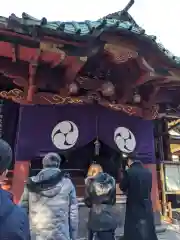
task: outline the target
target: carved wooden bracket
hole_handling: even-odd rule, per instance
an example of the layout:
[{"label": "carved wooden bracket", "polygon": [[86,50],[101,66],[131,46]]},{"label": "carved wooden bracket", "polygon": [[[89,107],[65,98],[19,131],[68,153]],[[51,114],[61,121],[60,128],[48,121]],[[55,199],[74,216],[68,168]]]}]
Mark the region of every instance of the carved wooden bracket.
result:
[{"label": "carved wooden bracket", "polygon": [[33,97],[36,91],[36,82],[35,78],[37,70],[38,65],[40,58],[41,54],[41,50],[38,50],[37,53],[36,57],[33,59],[29,65],[29,77],[28,82],[29,84],[27,92],[27,100],[28,102],[32,102],[33,101]]},{"label": "carved wooden bracket", "polygon": [[154,106],[156,102],[156,97],[157,95],[160,90],[160,86],[154,86],[154,88],[149,97],[148,102],[143,101],[142,104],[143,108],[147,110],[147,109],[151,109],[153,105]]},{"label": "carved wooden bracket", "polygon": [[164,76],[158,75],[156,73],[152,72],[147,72],[143,74],[142,74],[136,82],[136,86],[139,86],[144,84],[150,81],[157,80],[157,81],[160,80],[160,81],[164,79]]},{"label": "carved wooden bracket", "polygon": [[139,56],[136,60],[142,72],[142,73],[138,80],[137,78],[136,85],[137,86],[139,86],[148,82],[149,81],[155,80],[158,79],[162,79],[165,77],[158,74],[157,75],[154,69],[143,57]]},{"label": "carved wooden bracket", "polygon": [[143,110],[144,109],[138,107],[125,104],[112,104],[109,102],[101,99],[99,95],[97,94],[91,93],[93,94],[89,95],[89,99],[86,97],[61,97],[60,95],[47,93],[37,93],[34,98],[32,102],[28,102],[25,95],[23,91],[19,89],[13,89],[8,92],[6,91],[1,91],[0,93],[0,97],[13,100],[14,101],[23,104],[50,104],[54,105],[79,104],[77,105],[82,104],[92,103],[93,100],[97,100],[97,103],[105,107],[111,108],[113,110],[118,111],[122,111],[128,114],[128,115],[132,115],[141,117],[145,117],[147,119],[153,119],[157,118],[158,115],[157,106],[152,106],[152,108],[148,110],[149,109]]},{"label": "carved wooden bracket", "polygon": [[118,44],[119,45],[111,44],[105,44],[104,48],[105,52],[106,52],[110,55],[111,59],[111,61],[117,64],[120,64],[126,62],[130,59],[134,59],[138,57],[138,53],[135,51],[133,51]]},{"label": "carved wooden bracket", "polygon": [[159,106],[157,105],[152,105],[154,106],[150,106],[152,107],[148,109],[143,109],[143,113],[142,117],[146,119],[147,120],[152,120],[158,118],[158,116]]},{"label": "carved wooden bracket", "polygon": [[138,64],[141,69],[147,72],[155,72],[154,68],[146,61],[144,57],[139,56],[136,60]]},{"label": "carved wooden bracket", "polygon": [[87,60],[87,58],[75,57],[70,56],[72,57],[67,57],[66,64],[66,69],[65,73],[63,77],[63,82],[64,80],[65,85],[64,89],[60,89],[59,92],[61,96],[62,93],[66,93],[67,96],[69,93],[69,88],[68,86],[75,80],[78,73],[82,67],[83,67]]},{"label": "carved wooden bracket", "polygon": [[15,44],[12,44],[12,62],[16,62],[18,58],[18,54],[19,46]]},{"label": "carved wooden bracket", "polygon": [[125,104],[126,103],[128,99],[130,99],[133,94],[133,89],[134,85],[132,84],[128,85],[130,86],[125,86],[122,98],[121,97],[118,101],[119,104]]},{"label": "carved wooden bracket", "polygon": [[106,32],[105,32],[101,34],[100,39],[105,42],[107,42],[114,45],[121,45],[121,47],[123,47],[130,50],[130,51],[134,51],[136,52],[138,51],[138,47],[136,46],[134,46],[136,45],[129,42],[131,41],[127,41],[127,37],[126,39],[120,36],[118,36],[116,35],[115,37],[114,33]]}]

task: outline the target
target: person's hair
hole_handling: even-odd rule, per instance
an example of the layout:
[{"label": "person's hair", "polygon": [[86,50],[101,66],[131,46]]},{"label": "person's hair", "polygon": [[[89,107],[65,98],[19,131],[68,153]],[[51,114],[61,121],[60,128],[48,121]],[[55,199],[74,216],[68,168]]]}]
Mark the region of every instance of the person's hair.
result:
[{"label": "person's hair", "polygon": [[88,171],[87,176],[89,177],[93,177],[102,172],[103,172],[103,169],[100,164],[93,163],[89,168]]},{"label": "person's hair", "polygon": [[46,168],[59,168],[61,161],[61,157],[56,153],[52,153],[54,152],[46,154],[44,158],[43,159],[43,167]]}]

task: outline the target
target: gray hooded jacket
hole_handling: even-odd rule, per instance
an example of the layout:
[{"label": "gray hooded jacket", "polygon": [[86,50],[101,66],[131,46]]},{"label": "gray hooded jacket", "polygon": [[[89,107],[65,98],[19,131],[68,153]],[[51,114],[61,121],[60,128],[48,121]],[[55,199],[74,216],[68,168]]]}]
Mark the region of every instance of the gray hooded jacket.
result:
[{"label": "gray hooded jacket", "polygon": [[31,240],[74,240],[77,238],[78,228],[78,204],[75,189],[70,179],[63,174],[58,168],[45,168],[36,176],[29,179],[23,193],[20,203],[20,205],[26,209],[29,214],[30,225],[31,231]]}]

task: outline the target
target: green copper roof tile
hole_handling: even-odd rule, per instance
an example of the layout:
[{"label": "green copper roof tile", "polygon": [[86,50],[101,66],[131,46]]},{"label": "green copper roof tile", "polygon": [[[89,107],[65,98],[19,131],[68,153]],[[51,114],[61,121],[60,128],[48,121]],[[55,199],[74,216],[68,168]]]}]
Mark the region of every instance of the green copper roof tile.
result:
[{"label": "green copper roof tile", "polygon": [[[124,11],[111,14],[103,18],[96,21],[72,22],[66,22],[56,21],[48,22],[46,18],[40,20],[36,19],[25,13],[23,13],[22,18],[18,18],[13,14],[8,18],[0,17],[0,28],[7,28],[10,30],[24,34],[31,34],[32,28],[37,27],[45,34],[49,31],[48,35],[60,36],[62,34],[73,35],[73,37],[95,37],[99,36],[103,32],[111,30],[118,32],[123,30],[136,36],[141,38],[138,39],[142,40],[149,40],[149,44],[156,45],[157,49],[170,59],[174,64],[180,65],[180,57],[175,56],[167,50],[166,50],[162,44],[156,42],[156,36],[146,35],[145,30],[138,26],[138,25],[131,16],[128,12],[122,12]],[[97,34],[92,34],[95,32]]]}]

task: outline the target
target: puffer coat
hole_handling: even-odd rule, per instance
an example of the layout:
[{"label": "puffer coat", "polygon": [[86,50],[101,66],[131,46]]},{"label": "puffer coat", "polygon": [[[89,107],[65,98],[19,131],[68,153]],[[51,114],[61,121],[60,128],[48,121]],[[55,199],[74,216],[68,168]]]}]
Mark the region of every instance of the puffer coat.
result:
[{"label": "puffer coat", "polygon": [[114,207],[114,206],[116,202],[116,186],[115,179],[108,174],[106,173],[100,173],[94,177],[88,177],[85,182],[86,183],[85,196],[85,200],[84,198],[85,203],[90,209],[88,223],[88,228],[93,231],[106,231],[115,230],[117,226],[117,218],[116,211]]},{"label": "puffer coat", "polygon": [[29,224],[28,217],[25,211],[21,208],[13,203],[12,199],[12,195],[8,192],[1,189],[0,190],[0,239],[3,240],[30,240]]},{"label": "puffer coat", "polygon": [[31,240],[74,240],[77,238],[78,228],[78,204],[75,189],[70,179],[66,176],[57,168],[45,168],[36,176],[29,179],[23,193],[21,200],[20,205],[26,209],[29,214],[30,225],[31,233]]}]

